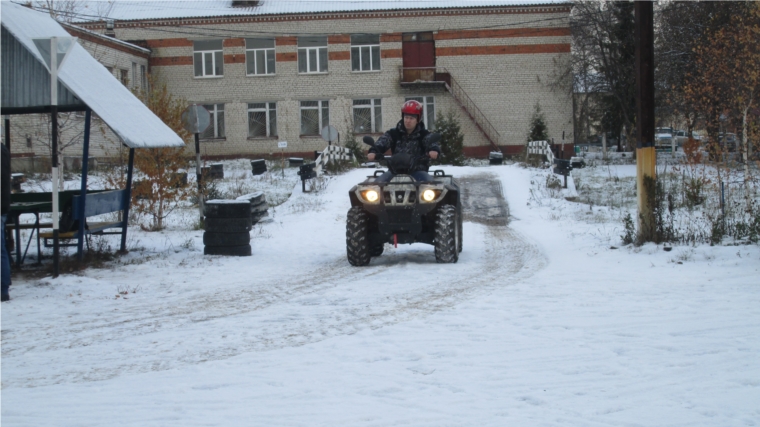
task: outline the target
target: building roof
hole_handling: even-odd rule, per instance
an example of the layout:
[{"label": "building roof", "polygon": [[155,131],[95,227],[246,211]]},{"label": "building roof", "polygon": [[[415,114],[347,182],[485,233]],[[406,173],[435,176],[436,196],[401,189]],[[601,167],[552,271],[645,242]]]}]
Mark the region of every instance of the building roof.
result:
[{"label": "building roof", "polygon": [[[120,0],[114,3],[106,18],[116,20],[141,20],[204,17],[276,15],[347,12],[409,10],[498,7],[513,6],[570,5],[571,1],[563,0],[260,0],[256,6],[232,7],[233,0],[192,0],[186,1],[144,0],[140,1]],[[83,21],[104,20],[94,14],[88,16],[86,12],[79,16]]]},{"label": "building roof", "polygon": [[112,37],[78,26],[64,23],[60,23],[69,33],[77,37],[89,39],[96,43],[103,44],[114,44],[120,46],[124,50],[130,50],[137,54],[147,57],[150,55],[151,51],[149,49]]},{"label": "building roof", "polygon": [[[58,81],[97,114],[129,148],[153,148],[185,145],[182,139],[167,126],[81,46],[77,43],[73,47],[59,70]],[[33,39],[56,37],[69,37],[68,32],[50,16],[10,2],[3,2],[2,6],[1,25],[41,63],[45,62],[35,45]]]}]

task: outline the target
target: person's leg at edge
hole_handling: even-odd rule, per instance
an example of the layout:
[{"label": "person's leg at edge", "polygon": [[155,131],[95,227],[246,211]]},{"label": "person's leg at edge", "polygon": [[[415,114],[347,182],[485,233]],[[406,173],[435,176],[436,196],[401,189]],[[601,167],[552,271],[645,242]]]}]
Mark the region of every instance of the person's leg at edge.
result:
[{"label": "person's leg at edge", "polygon": [[9,288],[11,284],[10,264],[10,260],[7,249],[5,239],[6,235],[5,230],[7,215],[2,215],[2,219],[0,229],[0,250],[1,262],[0,269],[2,289],[1,290],[1,297],[2,301],[9,301]]}]

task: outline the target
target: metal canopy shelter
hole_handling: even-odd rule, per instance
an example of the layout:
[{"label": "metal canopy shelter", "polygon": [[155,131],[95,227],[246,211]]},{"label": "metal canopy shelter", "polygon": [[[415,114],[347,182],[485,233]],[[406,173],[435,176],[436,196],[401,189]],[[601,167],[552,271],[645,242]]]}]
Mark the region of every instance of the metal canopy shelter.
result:
[{"label": "metal canopy shelter", "polygon": [[[45,57],[35,44],[35,39],[66,38],[70,37],[67,31],[50,16],[10,2],[4,2],[0,18],[2,26],[2,64],[1,79],[2,100],[0,113],[5,116],[5,141],[10,150],[10,116],[20,114],[47,113],[57,116],[57,112],[85,111],[85,124],[83,146],[80,212],[85,212],[89,141],[92,111],[96,113],[113,131],[130,150],[125,205],[125,225],[128,215],[135,148],[184,147],[184,141],[154,114],[122,84],[117,80],[79,44],[74,44],[57,73],[57,95],[55,101],[51,97],[51,73],[45,65]],[[82,256],[84,233],[84,221],[80,221],[77,247],[80,260]],[[126,238],[126,224],[122,233],[121,250],[125,250]],[[56,253],[54,263],[58,262]]]}]

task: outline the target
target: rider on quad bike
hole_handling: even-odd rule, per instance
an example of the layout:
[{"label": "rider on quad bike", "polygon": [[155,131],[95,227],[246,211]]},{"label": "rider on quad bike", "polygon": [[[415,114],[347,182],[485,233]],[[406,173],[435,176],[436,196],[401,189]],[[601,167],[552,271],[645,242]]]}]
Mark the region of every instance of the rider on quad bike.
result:
[{"label": "rider on quad bike", "polygon": [[[402,118],[397,124],[395,128],[389,130],[375,142],[374,146],[369,149],[368,160],[373,161],[377,154],[384,154],[389,148],[392,155],[399,153],[405,153],[418,160],[410,172],[411,176],[418,181],[433,181],[428,172],[427,156],[431,159],[437,159],[440,152],[440,144],[429,139],[430,132],[426,129],[424,124],[421,120],[423,107],[419,101],[409,100],[402,107]],[[377,179],[377,182],[389,182],[393,175],[390,170]]]},{"label": "rider on quad bike", "polygon": [[[352,266],[367,266],[372,258],[382,255],[386,242],[395,245],[401,244],[424,243],[435,246],[435,260],[440,263],[456,263],[462,248],[462,209],[459,186],[451,175],[447,175],[441,170],[435,170],[433,178],[427,173],[428,158],[437,158],[440,152],[440,134],[428,132],[420,121],[422,105],[415,101],[407,101],[402,109],[402,118],[397,127],[388,131],[375,142],[369,135],[363,138],[364,143],[371,145],[369,160],[383,160],[389,169],[379,176],[377,172],[349,190],[351,207],[347,214],[346,233],[347,259]],[[389,148],[394,154],[388,158],[383,155]]]}]

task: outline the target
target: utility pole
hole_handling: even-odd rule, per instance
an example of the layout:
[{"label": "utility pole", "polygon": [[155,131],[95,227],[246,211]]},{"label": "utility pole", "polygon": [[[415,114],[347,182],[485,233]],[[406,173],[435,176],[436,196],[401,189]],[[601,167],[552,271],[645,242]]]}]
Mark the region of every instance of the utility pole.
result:
[{"label": "utility pole", "polygon": [[637,147],[636,153],[637,165],[638,229],[638,241],[654,241],[656,228],[654,213],[654,209],[656,185],[656,153],[654,145],[654,92],[653,3],[649,1],[635,1],[635,8],[636,69]]}]

